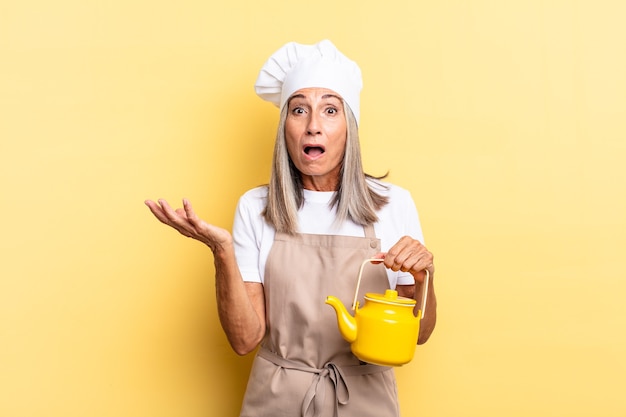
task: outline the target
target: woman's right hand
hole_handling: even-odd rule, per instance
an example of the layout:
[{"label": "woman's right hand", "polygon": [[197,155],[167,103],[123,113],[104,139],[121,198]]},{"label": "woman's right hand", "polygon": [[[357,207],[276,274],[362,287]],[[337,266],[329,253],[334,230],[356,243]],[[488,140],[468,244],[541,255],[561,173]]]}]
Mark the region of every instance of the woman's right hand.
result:
[{"label": "woman's right hand", "polygon": [[187,199],[183,199],[183,207],[173,210],[166,200],[160,199],[158,201],[146,200],[145,203],[156,218],[163,223],[173,228],[183,235],[199,241],[209,246],[214,253],[227,247],[232,245],[232,236],[227,230],[210,224],[198,217]]},{"label": "woman's right hand", "polygon": [[265,304],[263,287],[261,283],[251,282],[244,282],[235,259],[232,235],[226,230],[207,223],[197,216],[188,200],[183,199],[183,207],[175,210],[162,198],[156,201],[146,200],[145,204],[159,221],[173,228],[183,235],[199,241],[209,246],[214,253],[216,280],[216,296],[219,318],[230,344],[237,353],[241,355],[247,354],[255,349],[265,335]]}]

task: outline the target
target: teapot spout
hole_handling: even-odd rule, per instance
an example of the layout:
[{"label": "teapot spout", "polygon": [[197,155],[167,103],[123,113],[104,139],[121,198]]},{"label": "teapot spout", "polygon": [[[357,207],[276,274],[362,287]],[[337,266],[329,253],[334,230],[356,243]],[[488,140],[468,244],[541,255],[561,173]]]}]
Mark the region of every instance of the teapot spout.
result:
[{"label": "teapot spout", "polygon": [[350,343],[355,342],[357,335],[357,327],[355,318],[349,314],[342,302],[336,296],[327,296],[325,303],[333,307],[336,313],[339,330],[343,338]]}]

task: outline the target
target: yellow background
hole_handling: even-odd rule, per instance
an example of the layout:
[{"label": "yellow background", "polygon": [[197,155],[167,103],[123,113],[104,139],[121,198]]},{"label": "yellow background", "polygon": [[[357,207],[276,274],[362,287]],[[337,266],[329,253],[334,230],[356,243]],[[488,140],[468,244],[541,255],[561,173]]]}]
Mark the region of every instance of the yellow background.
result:
[{"label": "yellow background", "polygon": [[269,2],[233,0],[223,2],[185,1],[2,0],[0,4],[0,415],[4,417],[188,417],[237,415],[251,359],[231,352],[216,317],[211,251],[159,224],[143,204],[145,198],[190,199],[202,217],[230,229],[237,197],[247,189],[267,181],[278,110],[254,96],[253,85],[260,66],[273,51],[290,39],[309,44],[327,37],[362,66],[364,77],[361,132],[367,172],[378,175],[390,170],[390,180],[412,191],[419,209],[428,246],[436,254],[439,324],[430,342],[418,349],[414,362],[397,370],[403,416],[593,416],[626,416],[626,282],[626,54],[625,3],[617,0],[525,1],[367,1]]}]

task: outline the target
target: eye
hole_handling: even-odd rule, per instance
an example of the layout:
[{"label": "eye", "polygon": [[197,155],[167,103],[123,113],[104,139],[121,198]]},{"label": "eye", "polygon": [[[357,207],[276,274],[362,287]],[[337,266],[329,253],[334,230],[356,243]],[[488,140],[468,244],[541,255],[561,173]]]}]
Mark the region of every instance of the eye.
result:
[{"label": "eye", "polygon": [[338,113],[338,112],[337,108],[333,107],[328,107],[330,108],[327,108],[326,112],[329,114],[334,115]]},{"label": "eye", "polygon": [[304,114],[305,112],[304,108],[300,107],[295,107],[290,111],[294,114]]}]

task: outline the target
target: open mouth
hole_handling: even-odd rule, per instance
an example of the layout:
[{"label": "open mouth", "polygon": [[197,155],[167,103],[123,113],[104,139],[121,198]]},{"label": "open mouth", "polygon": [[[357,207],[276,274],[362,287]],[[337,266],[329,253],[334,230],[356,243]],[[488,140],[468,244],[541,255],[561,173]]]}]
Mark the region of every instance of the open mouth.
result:
[{"label": "open mouth", "polygon": [[305,154],[312,157],[316,157],[322,155],[325,151],[324,147],[318,146],[305,146],[304,151]]}]

